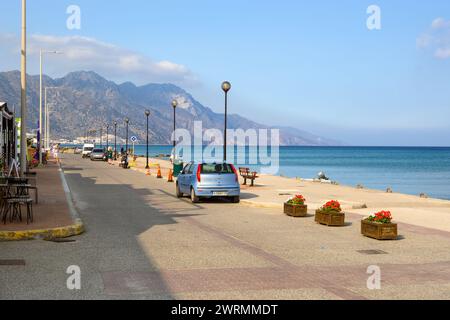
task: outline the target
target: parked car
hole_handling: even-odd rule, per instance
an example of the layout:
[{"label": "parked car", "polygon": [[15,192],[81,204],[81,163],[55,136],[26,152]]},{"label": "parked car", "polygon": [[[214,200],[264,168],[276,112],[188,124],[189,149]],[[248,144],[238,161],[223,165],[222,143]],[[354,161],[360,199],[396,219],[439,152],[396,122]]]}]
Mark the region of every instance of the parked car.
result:
[{"label": "parked car", "polygon": [[78,154],[76,155],[81,154],[83,153],[83,149],[79,147],[77,147],[76,149],[75,147],[74,154]]},{"label": "parked car", "polygon": [[94,144],[86,144],[83,146],[82,157],[83,158],[88,158],[93,150],[94,150],[95,146]]},{"label": "parked car", "polygon": [[94,150],[90,153],[90,157],[91,161],[102,160],[100,161],[105,161],[107,160],[107,156],[105,151],[104,149],[100,149],[96,148],[98,149],[92,149]]},{"label": "parked car", "polygon": [[176,185],[176,194],[179,199],[185,195],[190,195],[192,203],[197,203],[203,198],[207,198],[224,197],[231,198],[234,203],[240,203],[240,187],[238,174],[235,168],[232,164],[203,163],[201,164],[192,162],[186,165],[178,177]]}]

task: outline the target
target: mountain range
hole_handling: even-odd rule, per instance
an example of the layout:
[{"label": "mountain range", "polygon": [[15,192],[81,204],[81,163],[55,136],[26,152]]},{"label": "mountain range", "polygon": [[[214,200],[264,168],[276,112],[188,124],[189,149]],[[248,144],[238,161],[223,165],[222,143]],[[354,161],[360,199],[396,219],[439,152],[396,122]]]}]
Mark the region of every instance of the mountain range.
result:
[{"label": "mountain range", "polygon": [[[52,138],[67,139],[71,140],[77,137],[84,137],[87,129],[99,129],[102,124],[118,121],[118,136],[124,138],[123,119],[130,118],[130,135],[136,135],[140,141],[145,141],[146,135],[146,123],[144,113],[147,109],[151,111],[150,129],[150,144],[170,144],[173,125],[173,111],[170,106],[173,99],[178,100],[177,117],[177,127],[193,130],[194,121],[202,121],[204,129],[212,128],[223,129],[223,116],[204,106],[183,89],[172,84],[150,84],[138,86],[130,82],[119,84],[108,80],[93,71],[79,71],[67,74],[65,77],[54,79],[48,76],[43,77],[45,87],[59,88],[48,90],[48,100],[51,116],[51,128]],[[312,134],[295,128],[277,127],[280,131],[280,145],[320,146],[341,145],[339,142]],[[20,71],[11,71],[9,72],[0,72],[0,101],[7,102],[10,109],[15,106],[16,113],[20,111]],[[28,128],[37,128],[39,113],[39,76],[27,76]],[[260,124],[235,114],[230,114],[228,118],[228,125],[230,129],[267,129],[276,128],[269,125]]]}]

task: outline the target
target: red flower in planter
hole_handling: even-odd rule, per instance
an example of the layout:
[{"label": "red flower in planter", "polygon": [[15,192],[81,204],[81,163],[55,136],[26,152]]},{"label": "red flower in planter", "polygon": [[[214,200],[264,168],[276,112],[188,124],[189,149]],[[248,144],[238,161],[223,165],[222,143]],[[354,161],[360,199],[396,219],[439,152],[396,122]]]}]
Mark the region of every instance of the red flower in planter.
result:
[{"label": "red flower in planter", "polygon": [[385,224],[387,224],[391,223],[392,219],[393,219],[390,211],[381,211],[377,213],[376,213],[368,218],[367,220],[373,222]]},{"label": "red flower in planter", "polygon": [[288,200],[288,204],[295,205],[304,205],[306,201],[306,199],[301,195],[297,195],[292,198]]},{"label": "red flower in planter", "polygon": [[327,202],[321,209],[320,207],[320,211],[327,213],[338,213],[342,212],[341,206],[339,202],[334,200]]}]

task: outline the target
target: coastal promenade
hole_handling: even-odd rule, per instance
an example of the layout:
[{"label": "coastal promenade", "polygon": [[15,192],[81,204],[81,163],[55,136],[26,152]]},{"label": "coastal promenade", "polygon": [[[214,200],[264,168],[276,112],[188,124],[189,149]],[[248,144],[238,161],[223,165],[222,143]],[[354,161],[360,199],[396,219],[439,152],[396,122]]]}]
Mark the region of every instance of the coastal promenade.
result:
[{"label": "coastal promenade", "polygon": [[[312,214],[303,220],[286,217],[279,208],[261,207],[217,201],[207,201],[194,205],[187,199],[176,199],[173,184],[155,177],[154,170],[150,177],[139,170],[126,170],[101,162],[92,162],[73,155],[63,155],[62,166],[77,210],[86,226],[86,234],[72,238],[75,242],[57,243],[42,241],[0,243],[0,259],[23,259],[25,263],[20,266],[0,266],[0,298],[5,299],[120,299],[362,299],[450,299],[450,232],[419,226],[400,225],[400,241],[381,242],[360,236],[360,215],[348,214],[348,224],[342,228],[329,228],[315,224]],[[81,290],[69,290],[66,285],[68,267],[76,265],[81,269]],[[381,290],[369,290],[367,285],[369,266],[378,266],[381,271]],[[254,189],[244,190],[244,197],[250,198]]]},{"label": "coastal promenade", "polygon": [[[355,187],[338,185],[270,175],[259,175],[254,187],[242,186],[242,204],[255,207],[273,209],[275,213],[281,212],[284,201],[297,194],[302,194],[307,200],[308,207],[313,210],[320,208],[323,204],[330,200],[339,200],[344,210],[348,213],[366,217],[382,210],[388,210],[392,212],[395,222],[442,231],[450,232],[450,201],[446,200],[434,199],[396,193],[389,193],[377,190],[359,189]],[[156,176],[158,163],[161,167],[163,175],[166,179],[171,165],[167,160],[151,158],[152,167],[151,173]],[[145,158],[138,158],[137,166],[132,169],[145,173]]]}]

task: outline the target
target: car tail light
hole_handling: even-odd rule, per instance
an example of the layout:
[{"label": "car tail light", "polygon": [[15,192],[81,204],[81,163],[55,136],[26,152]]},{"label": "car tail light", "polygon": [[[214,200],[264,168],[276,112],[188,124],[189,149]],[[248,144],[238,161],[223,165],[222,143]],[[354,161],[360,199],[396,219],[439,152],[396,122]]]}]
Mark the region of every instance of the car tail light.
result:
[{"label": "car tail light", "polygon": [[230,164],[231,167],[234,173],[236,178],[236,182],[239,182],[239,176],[237,171],[235,167],[233,166],[235,165]]},{"label": "car tail light", "polygon": [[199,165],[197,169],[197,180],[200,184],[201,180],[201,177],[202,165]]}]

